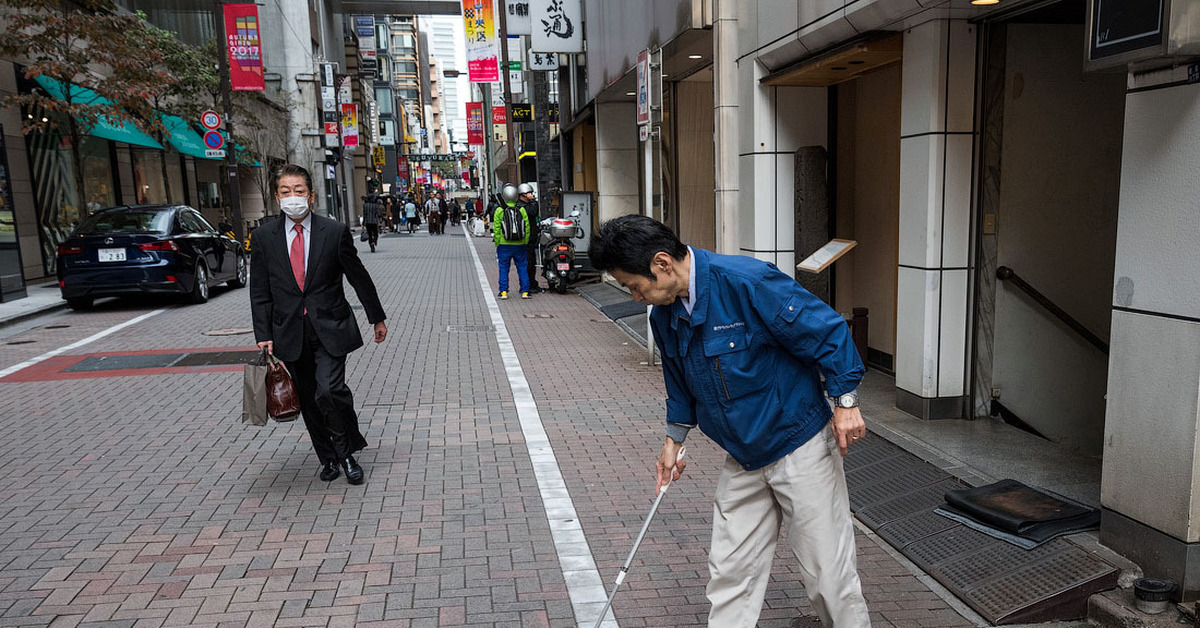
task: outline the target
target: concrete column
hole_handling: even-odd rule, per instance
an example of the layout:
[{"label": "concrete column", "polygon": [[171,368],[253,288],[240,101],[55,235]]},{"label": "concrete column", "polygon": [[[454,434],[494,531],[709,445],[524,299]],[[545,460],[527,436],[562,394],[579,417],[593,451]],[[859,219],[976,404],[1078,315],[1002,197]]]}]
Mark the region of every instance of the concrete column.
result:
[{"label": "concrete column", "polygon": [[897,407],[922,418],[955,418],[963,416],[967,369],[968,291],[974,130],[974,104],[975,28],[965,21],[943,20],[928,22],[905,32],[902,73],[901,152],[896,367]]},{"label": "concrete column", "polygon": [[[713,0],[716,4],[716,18],[713,24],[714,62],[713,66],[714,114],[716,235],[717,253],[736,254],[740,249],[739,222],[739,167],[738,148],[740,144],[737,46],[738,34],[738,3],[734,0]],[[758,66],[753,60],[747,59],[746,64]],[[753,73],[750,69],[743,69],[742,74]]]},{"label": "concrete column", "polygon": [[634,103],[595,103],[596,130],[597,194],[597,216],[600,223],[622,215],[640,213],[639,186],[638,170],[641,163],[635,107]]},{"label": "concrete column", "polygon": [[1200,198],[1200,181],[1195,174],[1200,168],[1200,85],[1181,85],[1128,94],[1126,98],[1107,396],[1103,453],[1101,542],[1140,564],[1147,576],[1173,579],[1180,584],[1185,601],[1200,597],[1200,381],[1200,248],[1195,247],[1196,198]]}]

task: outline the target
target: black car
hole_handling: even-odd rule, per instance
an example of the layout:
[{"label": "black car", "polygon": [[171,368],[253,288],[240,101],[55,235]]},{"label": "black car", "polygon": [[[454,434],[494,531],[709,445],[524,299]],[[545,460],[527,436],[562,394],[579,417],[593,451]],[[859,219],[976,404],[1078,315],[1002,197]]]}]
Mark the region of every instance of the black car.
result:
[{"label": "black car", "polygon": [[224,281],[236,289],[245,286],[248,278],[246,254],[235,240],[220,233],[193,208],[181,205],[140,205],[108,208],[92,213],[58,248],[57,274],[63,297],[74,310],[90,307],[96,297],[159,293],[188,295],[193,303],[202,303],[208,300],[210,286]]}]

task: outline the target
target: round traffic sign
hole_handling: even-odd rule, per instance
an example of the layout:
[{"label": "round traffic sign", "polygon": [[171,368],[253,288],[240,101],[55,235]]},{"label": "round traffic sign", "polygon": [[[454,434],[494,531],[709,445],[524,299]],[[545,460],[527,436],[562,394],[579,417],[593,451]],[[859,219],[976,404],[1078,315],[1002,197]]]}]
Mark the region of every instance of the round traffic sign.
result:
[{"label": "round traffic sign", "polygon": [[210,149],[220,149],[224,143],[224,139],[221,134],[215,131],[209,131],[204,134],[203,139],[205,145]]},{"label": "round traffic sign", "polygon": [[465,155],[467,159],[474,159],[475,155],[474,151],[468,150]]},{"label": "round traffic sign", "polygon": [[202,125],[207,129],[215,129],[219,127],[223,121],[217,112],[210,110],[206,110],[201,114],[200,119]]}]

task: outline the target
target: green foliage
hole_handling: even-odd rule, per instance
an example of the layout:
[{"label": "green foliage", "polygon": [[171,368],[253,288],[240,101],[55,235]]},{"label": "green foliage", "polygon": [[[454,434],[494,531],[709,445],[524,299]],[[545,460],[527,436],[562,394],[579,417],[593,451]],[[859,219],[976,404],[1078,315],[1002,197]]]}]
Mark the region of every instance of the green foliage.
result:
[{"label": "green foliage", "polygon": [[[0,0],[0,9],[8,25],[0,35],[0,54],[22,63],[26,79],[43,75],[63,83],[67,99],[59,100],[38,91],[11,95],[4,99],[4,106],[18,105],[58,114],[22,119],[25,133],[53,130],[71,136],[74,143],[103,116],[114,123],[129,122],[151,135],[160,135],[164,130],[149,101],[172,87],[175,79],[160,67],[163,60],[162,53],[152,45],[146,23],[136,15],[121,14],[112,0]],[[106,103],[77,102],[78,87],[87,88],[105,99]]]}]

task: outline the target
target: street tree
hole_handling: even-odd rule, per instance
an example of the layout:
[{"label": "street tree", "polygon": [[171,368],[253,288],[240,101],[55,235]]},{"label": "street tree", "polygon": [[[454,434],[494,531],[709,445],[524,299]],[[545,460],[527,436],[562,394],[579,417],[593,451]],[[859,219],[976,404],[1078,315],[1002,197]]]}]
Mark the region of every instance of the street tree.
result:
[{"label": "street tree", "polygon": [[22,129],[25,134],[44,132],[58,133],[68,139],[73,161],[76,201],[81,206],[85,197],[80,142],[97,124],[106,123],[118,126],[128,123],[151,135],[161,134],[162,121],[154,114],[150,98],[172,84],[171,76],[160,68],[161,53],[150,45],[145,22],[137,15],[119,12],[113,0],[0,0],[0,10],[7,25],[0,35],[0,55],[22,63],[24,78],[46,77],[57,82],[63,92],[61,99],[38,90],[8,95],[3,101],[4,106],[20,106],[24,112]]}]

